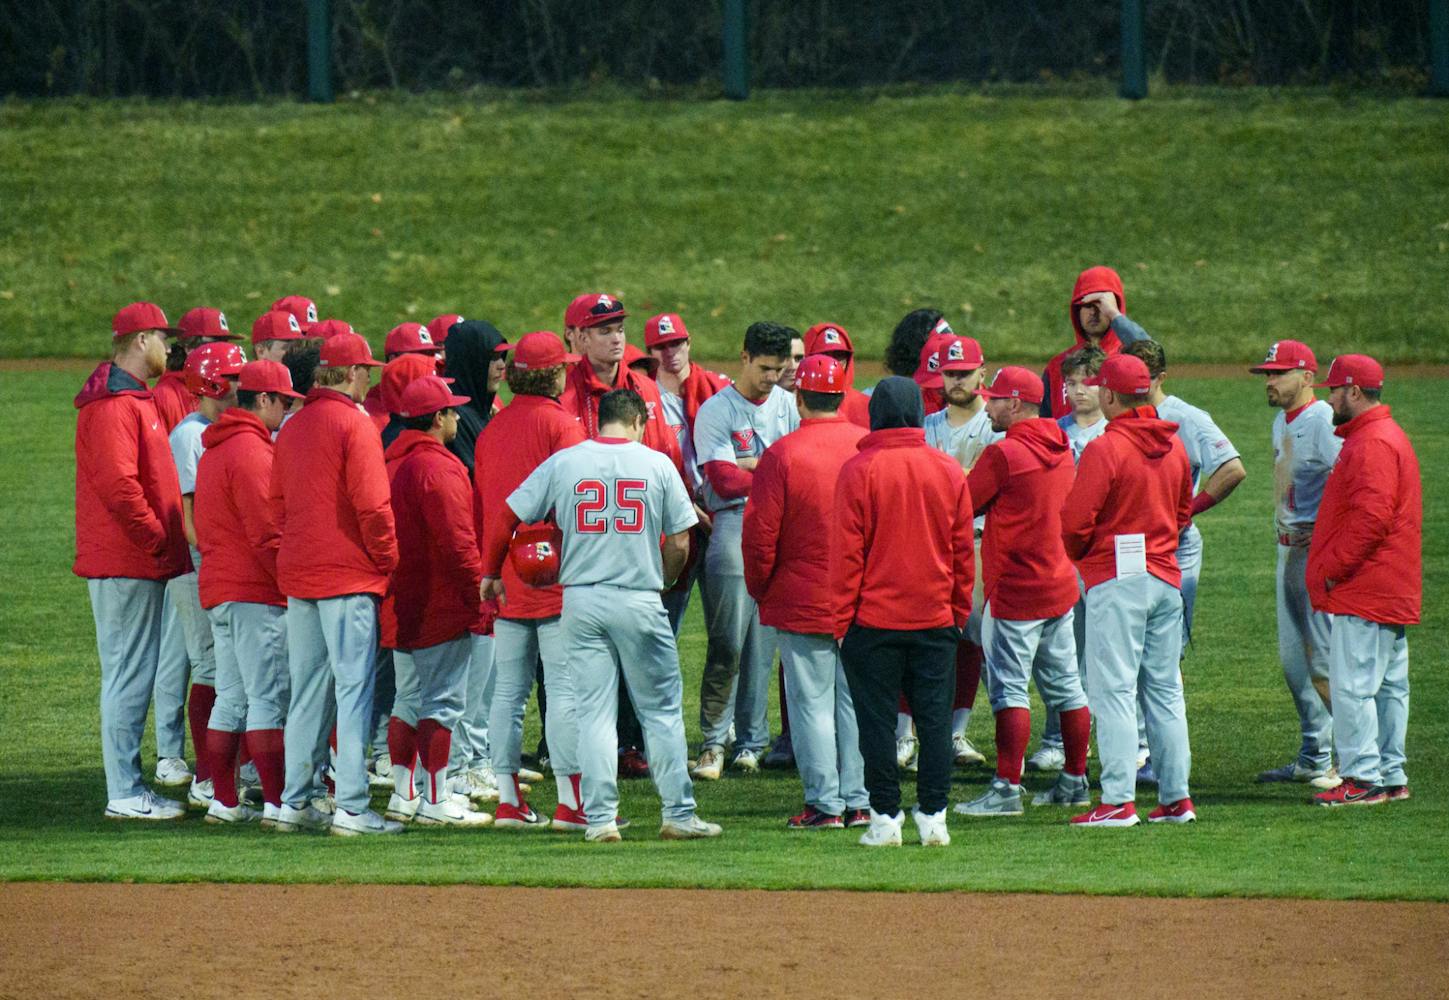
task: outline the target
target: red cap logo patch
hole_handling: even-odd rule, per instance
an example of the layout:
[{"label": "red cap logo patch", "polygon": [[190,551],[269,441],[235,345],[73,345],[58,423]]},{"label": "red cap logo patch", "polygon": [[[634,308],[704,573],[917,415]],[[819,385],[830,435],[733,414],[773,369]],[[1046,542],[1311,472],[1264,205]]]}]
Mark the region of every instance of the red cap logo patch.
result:
[{"label": "red cap logo patch", "polygon": [[828,344],[838,345],[842,342],[838,331],[833,329],[826,329],[823,333],[823,343]]},{"label": "red cap logo patch", "polygon": [[944,316],[938,322],[933,329],[934,334],[954,335],[954,331]]},{"label": "red cap logo patch", "polygon": [[662,315],[658,321],[658,329],[660,334],[673,334],[675,330],[672,320],[668,315]]}]

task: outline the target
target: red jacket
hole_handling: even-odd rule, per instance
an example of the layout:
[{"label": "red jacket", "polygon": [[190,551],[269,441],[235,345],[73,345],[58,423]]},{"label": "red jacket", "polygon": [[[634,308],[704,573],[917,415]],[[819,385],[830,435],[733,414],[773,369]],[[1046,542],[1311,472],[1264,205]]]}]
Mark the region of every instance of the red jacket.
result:
[{"label": "red jacket", "polygon": [[285,598],[276,584],[277,558],[280,540],[269,492],[274,451],[270,432],[255,414],[233,406],[203,432],[202,441],[205,448],[198,466],[193,515],[202,564],[198,571],[201,606],[208,609],[229,601],[285,606]]},{"label": "red jacket", "polygon": [[97,367],[77,396],[75,521],[76,553],[72,572],[84,578],[116,577],[165,580],[191,571],[191,563],[183,529],[179,481],[166,434],[146,385],[108,362]]},{"label": "red jacket", "polygon": [[606,385],[600,381],[586,357],[569,368],[565,390],[558,401],[564,410],[579,421],[587,438],[597,437],[599,400],[608,391],[619,388],[629,388],[640,394],[644,401],[648,412],[643,441],[645,445],[668,456],[682,476],[683,472],[682,453],[676,436],[667,421],[657,384],[646,376],[627,367],[621,361],[614,384]]},{"label": "red jacket", "polygon": [[1116,576],[1115,534],[1144,534],[1148,572],[1175,587],[1181,587],[1181,573],[1175,557],[1180,534],[1189,522],[1192,487],[1186,452],[1176,434],[1178,424],[1158,419],[1154,407],[1144,406],[1110,420],[1104,433],[1086,446],[1076,470],[1076,479],[1061,511],[1061,534],[1067,556],[1074,560],[1088,590]]},{"label": "red jacket", "polygon": [[1073,607],[1078,599],[1077,575],[1061,543],[1061,508],[1073,484],[1075,470],[1069,442],[1055,420],[1030,418],[1008,428],[1005,438],[986,447],[966,478],[976,513],[987,512],[981,547],[984,592],[994,618],[1024,621],[1058,617]]},{"label": "red jacket", "polygon": [[[1099,266],[1086,269],[1077,278],[1069,305],[1069,315],[1075,334],[1075,341],[1072,346],[1058,354],[1049,361],[1043,374],[1045,389],[1042,416],[1057,418],[1073,412],[1073,406],[1067,398],[1065,384],[1061,372],[1061,364],[1067,356],[1090,344],[1090,340],[1082,329],[1075,303],[1084,296],[1098,292],[1110,292],[1114,295],[1119,312],[1126,313],[1124,289],[1120,277],[1111,267]],[[1096,345],[1108,356],[1118,353],[1123,345],[1114,330],[1108,329]]]},{"label": "red jacket", "polygon": [[286,596],[315,599],[362,593],[383,595],[397,563],[397,543],[380,438],[372,422],[348,395],[331,388],[313,387],[301,411],[289,420],[277,437],[270,492],[282,541],[278,557],[278,585]]},{"label": "red jacket", "polygon": [[532,620],[553,617],[561,614],[562,588],[557,585],[538,589],[525,583],[516,574],[509,559],[489,560],[487,553],[511,537],[510,518],[506,505],[507,497],[551,454],[586,440],[582,426],[555,399],[521,394],[493,417],[478,438],[475,450],[475,497],[478,516],[477,533],[483,547],[483,574],[498,577],[501,571],[505,594],[498,615],[506,619]]},{"label": "red jacket", "polygon": [[849,352],[849,357],[845,364],[847,388],[844,401],[839,412],[842,417],[868,430],[870,426],[868,409],[869,397],[854,387],[854,344],[847,330],[833,324],[819,324],[806,331],[805,350],[807,354]]},{"label": "red jacket", "polygon": [[1320,612],[1351,615],[1381,624],[1408,625],[1420,622],[1422,591],[1422,500],[1420,470],[1413,447],[1385,404],[1367,410],[1335,431],[1345,441],[1323,491],[1306,570],[1311,603]]},{"label": "red jacket", "polygon": [[161,376],[152,390],[152,394],[156,409],[167,434],[182,420],[197,408],[198,400],[186,389],[184,373],[179,371],[168,371]]},{"label": "red jacket", "polygon": [[874,431],[858,441],[859,453],[842,466],[834,500],[836,542],[831,549],[831,577],[835,595],[835,636],[842,637],[852,622],[877,629],[912,630],[964,625],[970,612],[974,576],[973,509],[962,468],[948,455],[926,446],[922,428],[906,427]]},{"label": "red jacket", "polygon": [[682,400],[687,424],[691,431],[700,406],[713,395],[732,383],[727,376],[709,371],[697,364],[691,363],[689,376],[682,380],[679,394]]},{"label": "red jacket", "polygon": [[481,575],[478,542],[474,527],[473,492],[465,466],[446,446],[424,432],[406,429],[387,450],[392,509],[399,512],[397,534],[399,561],[393,580],[392,598],[396,619],[396,648],[408,650],[430,647],[462,636],[478,622],[480,611],[479,587]]},{"label": "red jacket", "polygon": [[[383,382],[379,383],[370,387],[363,400],[363,408],[379,434],[386,427],[390,420],[390,415],[384,402],[383,395]],[[386,368],[382,377],[386,378]]]},{"label": "red jacket", "polygon": [[851,387],[846,393],[844,401],[839,412],[842,417],[868,431],[870,427],[869,408],[870,396]]},{"label": "red jacket", "polygon": [[835,630],[835,594],[831,579],[829,529],[833,516],[836,483],[842,466],[858,453],[857,445],[867,432],[842,418],[811,418],[768,448],[760,458],[743,516],[743,556],[747,591],[757,600],[762,624],[805,634],[832,634]]}]

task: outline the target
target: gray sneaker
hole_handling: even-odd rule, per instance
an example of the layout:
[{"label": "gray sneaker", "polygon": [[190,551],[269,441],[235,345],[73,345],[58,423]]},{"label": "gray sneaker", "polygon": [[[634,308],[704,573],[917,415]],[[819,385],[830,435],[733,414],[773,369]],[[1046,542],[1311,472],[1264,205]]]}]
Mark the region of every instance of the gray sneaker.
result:
[{"label": "gray sneaker", "polygon": [[1034,796],[1032,801],[1034,806],[1089,806],[1091,802],[1089,786],[1085,775],[1075,776],[1063,772],[1049,789]]},{"label": "gray sneaker", "polygon": [[660,838],[667,840],[685,840],[715,838],[721,835],[722,829],[718,824],[710,823],[702,820],[696,815],[691,815],[690,819],[680,822],[667,821],[662,824],[660,831]]},{"label": "gray sneaker", "polygon": [[1021,786],[1012,784],[1000,777],[995,777],[987,791],[976,799],[954,806],[954,811],[961,814],[973,816],[1013,816],[1022,815],[1023,809]]}]

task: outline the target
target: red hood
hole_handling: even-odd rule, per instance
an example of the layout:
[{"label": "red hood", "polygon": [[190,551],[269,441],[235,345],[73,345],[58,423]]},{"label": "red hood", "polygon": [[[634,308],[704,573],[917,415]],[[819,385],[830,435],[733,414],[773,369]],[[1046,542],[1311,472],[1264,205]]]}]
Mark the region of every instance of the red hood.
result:
[{"label": "red hood", "polygon": [[232,407],[224,412],[218,419],[204,430],[202,436],[202,443],[205,448],[211,448],[234,437],[248,435],[255,435],[270,446],[272,442],[271,435],[259,417],[249,411],[236,407]]},{"label": "red hood", "polygon": [[410,429],[402,431],[384,453],[385,462],[390,471],[403,460],[414,453],[422,450],[435,449],[451,457],[451,452],[442,444],[425,432]]},{"label": "red hood", "polygon": [[431,355],[419,353],[402,354],[390,362],[384,367],[378,390],[378,395],[384,409],[388,414],[397,413],[402,391],[412,382],[421,377],[437,373],[436,359]]},{"label": "red hood", "polygon": [[1178,424],[1158,419],[1155,407],[1143,406],[1119,415],[1109,421],[1106,432],[1124,436],[1147,457],[1155,459],[1165,456],[1170,450],[1178,428]]},{"label": "red hood", "polygon": [[75,398],[74,405],[78,409],[98,400],[123,395],[128,395],[140,398],[150,398],[150,389],[110,362],[104,362],[95,369]]},{"label": "red hood", "polygon": [[[853,388],[854,364],[854,346],[848,331],[836,324],[827,322],[814,325],[807,330],[804,337],[806,356],[822,353],[849,352],[850,356],[846,363],[846,388]],[[836,342],[826,342],[826,331],[831,331],[838,335]]]},{"label": "red hood", "polygon": [[1119,312],[1126,313],[1125,296],[1121,279],[1114,269],[1104,266],[1095,266],[1082,271],[1077,278],[1069,305],[1069,316],[1076,335],[1078,346],[1084,345],[1089,341],[1080,326],[1077,311],[1075,307],[1079,300],[1089,294],[1107,291],[1114,294]]},{"label": "red hood", "polygon": [[1006,433],[1006,439],[1017,443],[1023,447],[1040,467],[1048,469],[1054,468],[1062,463],[1071,461],[1070,444],[1064,433],[1056,421],[1049,418],[1037,418],[1021,421],[1011,426]]}]

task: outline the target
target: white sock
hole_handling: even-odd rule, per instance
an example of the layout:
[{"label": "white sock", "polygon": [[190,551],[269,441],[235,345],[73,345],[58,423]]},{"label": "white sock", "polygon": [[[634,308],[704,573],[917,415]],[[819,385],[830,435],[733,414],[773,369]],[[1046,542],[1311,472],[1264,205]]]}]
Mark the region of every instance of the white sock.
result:
[{"label": "white sock", "polygon": [[449,797],[448,782],[448,768],[444,767],[427,775],[427,782],[429,801],[435,805],[443,802]]},{"label": "white sock", "polygon": [[416,797],[414,786],[414,771],[411,765],[406,766],[395,762],[392,766],[395,793],[402,798],[410,800]]},{"label": "white sock", "polygon": [[898,740],[906,738],[912,735],[913,718],[910,714],[904,713],[898,713],[896,736]]},{"label": "white sock", "polygon": [[960,708],[953,711],[953,715],[952,730],[953,736],[964,735],[968,727],[972,711],[972,708]]},{"label": "white sock", "polygon": [[519,806],[521,802],[521,797],[518,787],[518,779],[516,774],[497,773],[500,798],[500,804]]},{"label": "white sock", "polygon": [[577,776],[571,775],[555,774],[558,803],[570,809],[578,810],[580,806],[574,791],[574,783]]}]

